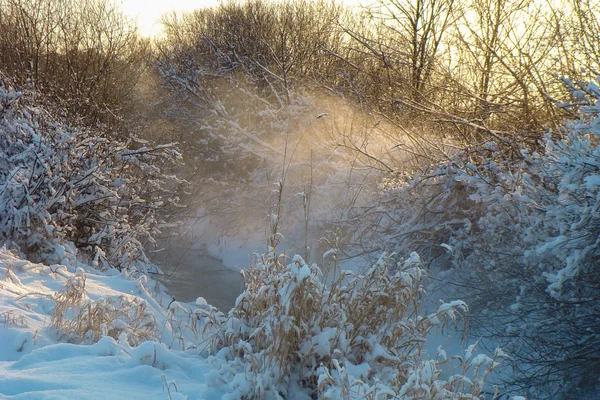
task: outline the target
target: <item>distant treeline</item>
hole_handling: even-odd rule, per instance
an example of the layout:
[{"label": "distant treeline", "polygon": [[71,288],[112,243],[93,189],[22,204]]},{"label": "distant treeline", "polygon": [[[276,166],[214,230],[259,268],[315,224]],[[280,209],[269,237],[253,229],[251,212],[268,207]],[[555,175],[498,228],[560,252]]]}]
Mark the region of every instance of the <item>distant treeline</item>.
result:
[{"label": "distant treeline", "polygon": [[597,0],[568,0],[561,2],[543,2],[531,0],[380,0],[368,7],[348,6],[327,0],[271,1],[257,0],[224,2],[217,7],[162,16],[165,36],[156,42],[158,52],[152,51],[149,41],[139,37],[136,26],[111,2],[104,0],[0,0],[0,69],[20,82],[27,82],[64,103],[66,111],[89,122],[116,124],[129,108],[145,62],[166,61],[181,72],[200,74],[210,78],[241,74],[262,89],[266,97],[284,107],[290,100],[290,91],[317,86],[391,118],[423,122],[449,124],[444,130],[470,141],[486,133],[534,134],[559,125],[564,116],[555,103],[567,96],[558,76],[567,76],[573,80],[586,80],[598,73],[600,60],[600,23]]},{"label": "distant treeline", "polygon": [[468,2],[456,0],[380,0],[368,8],[349,7],[325,0],[312,1],[306,0],[277,2],[255,0],[226,2],[214,8],[200,9],[190,13],[165,15],[162,20],[166,35],[159,43],[162,57],[181,70],[187,69],[207,77],[226,74],[243,74],[251,78],[274,101],[284,106],[289,100],[290,91],[314,85],[353,100],[388,117],[448,124],[454,133],[469,141],[488,133],[507,133],[531,136],[559,125],[565,115],[554,105],[567,95],[558,76],[569,76],[572,80],[588,79],[600,70],[600,22],[595,1],[567,0],[559,4],[529,0],[477,0]]},{"label": "distant treeline", "polygon": [[26,83],[59,104],[64,112],[91,125],[102,123],[113,127],[120,121],[138,81],[140,69],[148,55],[148,41],[140,40],[135,23],[124,16],[113,2],[102,0],[0,0],[0,69],[20,83]]}]

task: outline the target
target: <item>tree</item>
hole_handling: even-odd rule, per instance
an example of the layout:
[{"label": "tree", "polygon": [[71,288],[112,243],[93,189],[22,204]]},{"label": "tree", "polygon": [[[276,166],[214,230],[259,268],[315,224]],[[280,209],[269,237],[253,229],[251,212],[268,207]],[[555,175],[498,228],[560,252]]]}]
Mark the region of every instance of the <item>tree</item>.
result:
[{"label": "tree", "polygon": [[143,65],[148,43],[138,38],[136,25],[124,16],[114,3],[103,0],[68,1],[48,0],[0,0],[0,68],[21,83],[26,82],[34,88],[62,103],[65,111],[75,118],[82,118],[88,124],[104,123],[117,128],[128,106]]}]

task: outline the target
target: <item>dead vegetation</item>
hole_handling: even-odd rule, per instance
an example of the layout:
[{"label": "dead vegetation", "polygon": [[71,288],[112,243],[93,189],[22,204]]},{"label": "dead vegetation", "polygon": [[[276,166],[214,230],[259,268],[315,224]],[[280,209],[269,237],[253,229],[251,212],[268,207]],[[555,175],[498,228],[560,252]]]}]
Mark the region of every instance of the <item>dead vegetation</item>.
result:
[{"label": "dead vegetation", "polygon": [[97,301],[88,300],[85,289],[86,275],[81,269],[77,274],[67,281],[63,287],[55,296],[56,303],[51,315],[51,324],[57,331],[61,339],[73,343],[94,343],[104,336],[109,336],[117,340],[126,340],[130,345],[135,346],[145,341],[154,339],[156,331],[156,323],[154,317],[143,300],[136,298],[130,299],[125,296],[114,298],[107,297]]},{"label": "dead vegetation", "polygon": [[17,310],[11,310],[13,309],[0,313],[0,324],[3,324],[6,328],[11,326],[16,327],[26,327],[27,323],[26,319],[24,315],[20,315]]},{"label": "dead vegetation", "polygon": [[[443,399],[448,398],[475,399],[480,395],[486,378],[504,356],[499,350],[492,358],[472,355],[474,346],[470,347],[464,357],[447,357],[441,348],[434,359],[424,350],[428,334],[436,327],[443,327],[457,322],[459,317],[467,312],[466,304],[460,301],[441,304],[437,311],[427,315],[422,313],[424,290],[422,284],[423,273],[418,256],[414,252],[407,260],[400,260],[394,255],[385,255],[363,275],[348,271],[332,276],[324,275],[316,265],[307,265],[299,255],[287,266],[271,253],[265,256],[259,256],[245,273],[246,289],[215,336],[212,363],[218,374],[213,377],[214,383],[222,385],[246,398],[266,398],[284,396],[291,382],[297,381],[310,392],[313,398],[385,398],[389,395],[411,398]],[[450,372],[451,379],[444,380],[444,371]],[[247,382],[247,386],[239,385],[240,380]]]}]

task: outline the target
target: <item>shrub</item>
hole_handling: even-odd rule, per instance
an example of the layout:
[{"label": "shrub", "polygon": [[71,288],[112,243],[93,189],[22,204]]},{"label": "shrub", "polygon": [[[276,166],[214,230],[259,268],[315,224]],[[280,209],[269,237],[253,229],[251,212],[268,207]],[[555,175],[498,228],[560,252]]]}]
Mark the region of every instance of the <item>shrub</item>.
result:
[{"label": "shrub", "polygon": [[19,85],[27,83],[50,98],[54,104],[61,104],[63,112],[68,114],[70,118],[80,117],[89,125],[103,124],[112,127],[118,126],[132,100],[132,96],[142,70],[144,58],[148,51],[148,43],[138,37],[136,24],[127,18],[113,2],[104,0],[0,0],[0,69],[15,79]]},{"label": "shrub", "polygon": [[[212,377],[213,384],[228,386],[230,398],[284,398],[299,385],[314,398],[381,398],[402,397],[435,399],[452,398],[478,398],[487,376],[504,356],[499,350],[492,359],[482,355],[471,357],[473,347],[469,349],[465,358],[455,357],[447,358],[442,349],[431,360],[424,349],[427,336],[435,326],[443,327],[468,309],[464,302],[457,301],[440,305],[437,311],[429,315],[421,315],[422,298],[425,294],[421,284],[423,273],[416,252],[402,262],[396,262],[392,256],[384,256],[362,276],[345,270],[338,277],[323,272],[315,265],[308,265],[298,255],[285,267],[273,253],[257,258],[245,273],[246,290],[242,293],[217,334],[214,350],[217,354],[210,359],[215,371]],[[444,379],[441,371],[461,370]]]},{"label": "shrub", "polygon": [[53,117],[55,110],[48,111],[37,104],[35,96],[31,93],[16,91],[5,76],[0,76],[0,241],[17,248],[37,260],[53,260],[61,256],[55,246],[66,240],[71,241],[89,257],[91,262],[98,268],[127,268],[145,270],[148,260],[144,253],[144,246],[153,242],[153,236],[160,232],[161,213],[166,213],[168,207],[177,207],[177,195],[181,182],[174,176],[163,175],[161,167],[180,158],[173,145],[134,148],[134,141],[123,142],[103,137],[102,132],[65,125],[61,120]]},{"label": "shrub", "polygon": [[[600,152],[598,137],[600,133],[600,91],[595,83],[573,83],[564,81],[573,93],[574,102],[561,105],[579,114],[579,119],[564,124],[562,129],[546,136],[538,151],[522,147],[507,148],[505,143],[488,143],[476,152],[464,152],[438,169],[438,173],[417,179],[388,194],[388,199],[395,197],[397,206],[390,213],[395,221],[409,221],[418,228],[405,235],[404,226],[390,225],[389,238],[402,237],[407,246],[423,243],[440,248],[428,256],[427,262],[437,257],[439,266],[452,270],[447,277],[472,306],[470,323],[474,333],[488,337],[514,357],[513,371],[506,378],[506,384],[538,398],[566,394],[594,398],[599,367],[600,327],[597,317],[600,309],[598,262],[600,254],[598,209],[600,196]],[[398,199],[420,199],[401,209]],[[415,213],[418,206],[427,212]],[[439,253],[447,253],[443,263]],[[443,242],[452,253],[440,247]],[[439,184],[447,190],[435,189]]]}]

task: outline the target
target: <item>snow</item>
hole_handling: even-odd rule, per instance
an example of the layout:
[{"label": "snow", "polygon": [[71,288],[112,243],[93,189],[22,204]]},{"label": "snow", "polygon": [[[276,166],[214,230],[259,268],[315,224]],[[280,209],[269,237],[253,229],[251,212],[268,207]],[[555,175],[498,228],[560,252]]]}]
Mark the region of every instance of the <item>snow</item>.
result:
[{"label": "snow", "polygon": [[[364,275],[340,272],[340,287],[329,288],[319,268],[296,256],[288,266],[273,264],[271,275],[259,271],[267,266],[255,265],[257,271],[257,280],[255,293],[244,292],[238,299],[239,307],[226,318],[200,296],[192,303],[174,301],[157,282],[139,272],[151,271],[144,252],[132,262],[132,248],[122,240],[139,226],[130,224],[117,231],[111,228],[92,230],[86,242],[101,245],[108,237],[119,251],[112,265],[124,269],[121,273],[106,264],[104,273],[82,263],[73,244],[61,242],[62,235],[45,245],[53,260],[40,265],[22,259],[3,248],[0,253],[0,398],[144,398],[237,399],[245,395],[262,397],[309,398],[301,384],[317,381],[324,386],[326,398],[337,398],[348,387],[357,389],[351,398],[363,398],[368,391],[410,397],[444,388],[450,394],[451,384],[437,378],[450,376],[441,361],[451,359],[438,343],[432,341],[438,351],[428,352],[426,345],[438,325],[444,326],[468,309],[463,301],[442,302],[434,313],[422,318],[410,303],[421,296],[422,261],[416,251],[400,261],[386,254]],[[266,248],[263,224],[245,224],[227,237],[209,217],[190,227],[191,243],[218,258],[231,270],[248,266],[250,253]],[[68,202],[75,208],[89,203],[101,218],[111,217],[110,207],[95,207],[109,197],[121,198],[130,183],[108,168],[102,171],[103,179],[91,190],[81,190],[67,199],[58,188],[48,184],[52,205]],[[43,213],[45,205],[27,195],[27,202],[14,217],[31,247],[39,244],[29,216],[36,211],[47,234],[71,227],[68,222],[54,226],[56,221]],[[21,184],[37,174],[40,167],[36,157],[25,174],[14,168],[21,178],[12,184],[6,202],[26,196]],[[103,163],[95,159],[78,170],[77,183],[87,187]],[[488,356],[472,354],[476,346],[470,346],[460,367],[467,371],[472,365],[496,365]],[[142,153],[171,148],[167,145],[120,151],[116,159],[131,158]],[[562,235],[538,247],[538,255],[556,250],[569,237]],[[112,249],[99,247],[88,262],[104,269],[102,260]],[[460,179],[476,184],[480,166],[467,164],[468,171]],[[460,244],[451,240],[438,245],[451,255],[460,254]],[[313,208],[313,218],[319,221],[338,206]],[[328,177],[320,185],[330,198],[340,197]],[[505,198],[536,204],[518,188]],[[586,186],[589,192],[600,186],[598,175],[588,175]],[[22,128],[31,133],[31,143],[40,144],[43,138],[26,125]],[[274,231],[284,248],[293,249],[293,241]],[[550,281],[555,277],[573,277],[566,268],[546,277]],[[271,225],[277,226],[286,214],[271,212]],[[140,251],[142,237],[132,236],[129,243]],[[470,232],[471,221],[458,219],[454,222]],[[92,147],[101,140],[83,139],[78,145]],[[145,201],[135,192],[124,203]],[[337,261],[337,247],[324,252]],[[162,197],[154,200],[155,207],[162,207],[167,199]],[[141,232],[149,231],[155,225],[150,218]],[[111,216],[116,222],[126,218],[124,213]],[[15,157],[24,157],[30,150],[22,148]],[[155,226],[166,229],[170,224],[157,221]],[[212,326],[221,327],[218,333],[210,337]],[[470,382],[469,378],[454,375],[450,378]],[[109,317],[92,321],[95,313]],[[427,359],[428,354],[437,354],[436,361]],[[261,140],[252,134],[251,139],[262,145]],[[213,339],[221,341],[217,346],[209,344]],[[271,263],[279,254],[266,257]],[[306,206],[306,191],[300,192]],[[55,218],[63,219],[61,208]],[[330,292],[336,302],[328,303]]]},{"label": "snow", "polygon": [[176,383],[180,393],[187,393],[189,398],[208,398],[203,376],[207,368],[205,364],[190,361],[190,357],[184,353],[178,354],[168,351],[160,353],[159,360],[161,356],[170,355],[161,360],[161,364],[152,364],[148,346],[164,350],[161,344],[147,342],[135,348],[121,345],[109,337],[104,337],[98,343],[87,346],[62,343],[54,344],[36,349],[24,355],[17,362],[0,362],[0,397],[8,396],[18,399],[82,398],[91,399],[122,398],[125,393],[128,398],[155,399],[166,397],[162,387],[162,379]]},{"label": "snow", "polygon": [[[336,304],[326,302],[329,297],[320,269],[314,264],[308,265],[301,256],[295,256],[289,265],[253,265],[262,281],[255,279],[256,293],[245,291],[238,299],[238,304],[249,304],[249,310],[259,313],[256,320],[249,320],[241,305],[226,318],[199,296],[193,303],[175,302],[155,280],[134,270],[97,270],[81,262],[73,244],[54,245],[55,265],[28,262],[4,248],[0,248],[0,399],[112,398],[155,399],[238,399],[246,395],[273,398],[306,399],[311,395],[301,382],[317,380],[323,384],[323,398],[337,399],[344,390],[351,389],[351,398],[364,398],[370,391],[379,395],[405,393],[404,398],[414,398],[414,393],[441,390],[449,397],[450,383],[438,379],[449,374],[442,369],[444,363],[425,359],[428,351],[410,350],[405,354],[396,354],[404,346],[388,344],[388,334],[396,325],[409,330],[409,337],[428,333],[427,320],[433,327],[467,308],[462,301],[443,302],[429,318],[419,318],[401,304],[415,297],[423,274],[419,255],[413,252],[404,261],[400,271],[388,279],[389,267],[399,267],[402,263],[384,254],[365,276],[348,271],[343,273],[345,287],[334,289]],[[371,312],[381,314],[371,322],[373,331],[368,331],[368,320],[356,325],[356,335],[352,335],[351,313],[358,309],[343,309],[362,299],[358,314],[367,310],[365,306],[392,300],[402,312],[396,315],[379,307],[366,313],[367,319],[372,319]],[[293,345],[295,335],[304,335],[304,343],[298,342],[303,369],[271,351]],[[113,313],[113,318],[100,320],[99,335],[86,325],[93,312]],[[207,351],[212,339],[231,344],[211,352]],[[402,365],[410,375],[405,382],[397,367],[386,367],[387,363]],[[271,254],[255,258],[272,263],[278,258]],[[489,360],[484,356],[475,356],[470,365]],[[276,303],[262,311],[260,305],[263,300]],[[447,358],[436,343],[438,359]],[[414,336],[414,343],[424,343],[426,338]],[[303,298],[306,306],[301,309],[295,303]],[[211,331],[212,322],[220,326],[219,332]],[[354,348],[348,338],[353,336],[359,345]],[[293,380],[300,373],[305,374],[306,380]],[[56,318],[62,306],[64,318]],[[465,362],[473,355],[470,347]]]},{"label": "snow", "polygon": [[[207,385],[204,376],[211,370],[206,360],[194,351],[183,351],[175,338],[174,324],[169,324],[166,317],[172,314],[161,303],[167,295],[160,292],[154,297],[150,293],[155,282],[145,277],[134,279],[127,274],[101,273],[85,265],[47,265],[31,263],[2,248],[0,252],[0,399],[105,399],[109,398],[160,399],[170,398],[207,399],[220,398],[223,393]],[[55,295],[68,280],[82,274],[86,275],[85,292],[89,302],[122,296],[147,304],[160,329],[155,338],[135,346],[128,344],[127,333],[122,333],[117,339],[105,335],[95,343],[61,343],[56,330],[50,326],[51,315],[55,305]],[[189,332],[179,332],[185,344],[190,344],[192,339]],[[206,302],[199,299],[198,304],[206,307]]]}]

